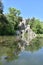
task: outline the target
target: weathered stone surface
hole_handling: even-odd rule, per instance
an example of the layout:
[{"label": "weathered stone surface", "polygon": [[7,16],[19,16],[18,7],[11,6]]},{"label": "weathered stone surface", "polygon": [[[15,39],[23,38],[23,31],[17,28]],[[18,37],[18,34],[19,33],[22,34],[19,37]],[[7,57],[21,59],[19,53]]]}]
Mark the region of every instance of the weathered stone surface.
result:
[{"label": "weathered stone surface", "polygon": [[35,33],[35,31],[34,33],[30,27],[30,25],[26,25],[26,20],[24,18],[21,23],[20,21],[19,27],[21,28],[17,31],[17,34],[20,34],[18,35],[20,39],[24,40],[28,45],[30,41],[37,36]]}]

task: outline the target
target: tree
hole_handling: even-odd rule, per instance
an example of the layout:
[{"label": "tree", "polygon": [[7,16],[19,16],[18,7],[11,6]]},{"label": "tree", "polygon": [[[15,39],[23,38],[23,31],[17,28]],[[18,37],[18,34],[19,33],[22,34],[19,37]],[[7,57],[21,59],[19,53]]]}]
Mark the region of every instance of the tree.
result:
[{"label": "tree", "polygon": [[33,27],[35,22],[35,18],[33,17],[30,21],[30,27],[32,30],[32,26]]},{"label": "tree", "polygon": [[43,32],[43,30],[41,22],[39,19],[35,19],[34,17],[29,20],[28,19],[26,20],[30,23],[27,24],[29,24],[31,29],[36,33],[38,34],[42,34]]},{"label": "tree", "polygon": [[0,35],[10,35],[14,34],[13,24],[12,26],[7,19],[7,18],[3,13],[3,4],[1,0],[0,1]]},{"label": "tree", "polygon": [[0,0],[0,22],[4,23],[8,23],[8,21],[6,17],[3,13],[3,5],[2,0]]},{"label": "tree", "polygon": [[22,20],[22,17],[18,16],[20,15],[20,11],[15,8],[9,8],[9,13],[7,14],[7,18],[10,23],[13,24],[14,28],[15,31],[18,27],[19,22]]},{"label": "tree", "polygon": [[2,0],[0,0],[0,12],[2,15],[3,11],[3,5]]},{"label": "tree", "polygon": [[26,19],[26,24],[27,26],[30,22],[30,18]]}]

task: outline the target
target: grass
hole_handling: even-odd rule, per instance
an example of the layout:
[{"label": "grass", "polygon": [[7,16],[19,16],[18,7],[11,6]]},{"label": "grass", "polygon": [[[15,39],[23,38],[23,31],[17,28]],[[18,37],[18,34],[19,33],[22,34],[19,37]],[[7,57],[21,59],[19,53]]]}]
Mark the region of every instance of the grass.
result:
[{"label": "grass", "polygon": [[17,37],[13,36],[0,36],[0,44],[6,44],[4,43],[8,44],[9,43],[10,44],[14,42],[17,42],[19,39]]},{"label": "grass", "polygon": [[43,37],[43,34],[37,34],[38,37]]},{"label": "grass", "polygon": [[41,25],[43,29],[43,22],[41,22]]}]

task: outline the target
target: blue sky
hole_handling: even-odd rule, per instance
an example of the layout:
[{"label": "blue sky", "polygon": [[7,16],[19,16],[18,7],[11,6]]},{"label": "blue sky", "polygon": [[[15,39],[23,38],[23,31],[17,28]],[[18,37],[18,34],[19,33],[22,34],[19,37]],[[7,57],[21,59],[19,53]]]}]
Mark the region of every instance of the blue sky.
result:
[{"label": "blue sky", "polygon": [[24,18],[28,18],[35,17],[41,19],[39,20],[43,20],[43,0],[1,0],[3,1],[4,9],[4,13],[7,13],[8,11],[9,6],[10,7],[14,7],[20,10],[21,12],[21,16]]}]

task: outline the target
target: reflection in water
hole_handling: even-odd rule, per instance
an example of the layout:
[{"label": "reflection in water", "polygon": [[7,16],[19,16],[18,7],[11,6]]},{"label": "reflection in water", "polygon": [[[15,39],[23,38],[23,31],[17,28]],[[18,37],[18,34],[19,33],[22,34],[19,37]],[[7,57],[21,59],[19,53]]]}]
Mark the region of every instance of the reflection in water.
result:
[{"label": "reflection in water", "polygon": [[[0,65],[1,65],[1,62],[3,62],[3,60],[6,60],[7,62],[15,60],[19,58],[19,54],[22,54],[20,53],[21,52],[21,48],[23,48],[24,47],[26,51],[28,51],[29,52],[30,51],[30,52],[33,52],[38,50],[41,49],[43,47],[43,38],[39,38],[38,37],[32,40],[28,46],[26,46],[26,43],[23,41],[22,40],[16,40],[15,42],[14,40],[8,40],[0,43]],[[22,50],[23,50],[23,49]],[[4,58],[4,59],[3,59]]]},{"label": "reflection in water", "polygon": [[32,52],[36,51],[43,47],[43,38],[40,38],[38,37],[34,39],[30,42],[30,45],[26,47],[26,50],[28,50]]},{"label": "reflection in water", "polygon": [[19,54],[21,49],[19,48],[18,41],[14,41],[12,42],[8,40],[6,43],[6,40],[3,44],[3,41],[0,45],[0,60],[2,56],[6,56],[3,58],[6,59],[8,61],[10,61],[18,58],[18,54]]}]

